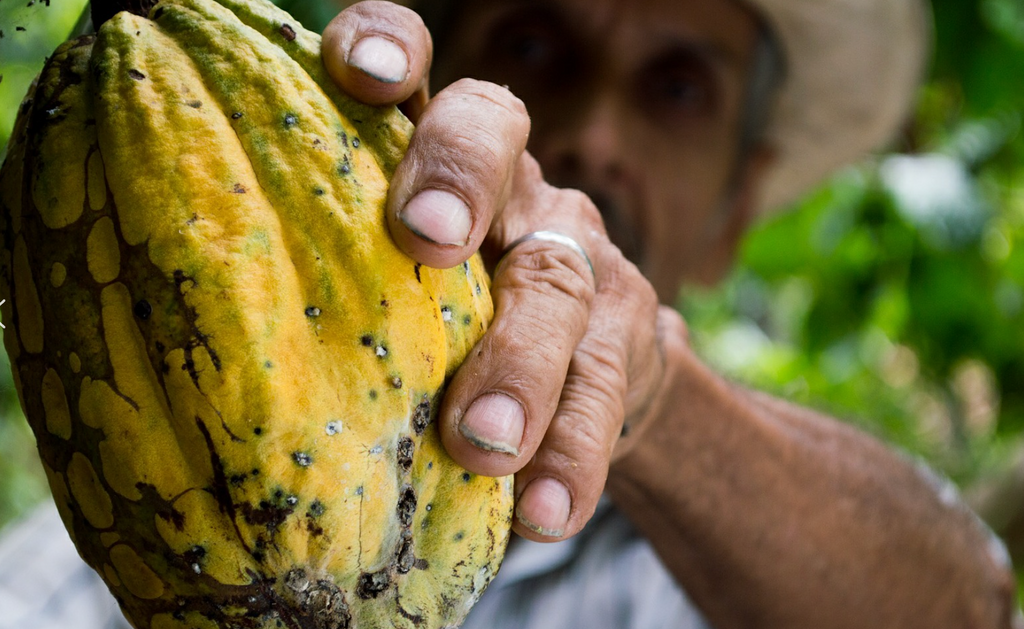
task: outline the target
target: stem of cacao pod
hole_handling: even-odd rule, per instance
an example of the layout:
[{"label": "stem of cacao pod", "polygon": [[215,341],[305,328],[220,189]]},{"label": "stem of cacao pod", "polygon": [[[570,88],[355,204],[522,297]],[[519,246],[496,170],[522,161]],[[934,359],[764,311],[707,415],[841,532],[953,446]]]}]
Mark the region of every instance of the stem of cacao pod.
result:
[{"label": "stem of cacao pod", "polygon": [[148,15],[153,6],[157,4],[158,0],[91,0],[91,13],[94,29],[98,30],[103,23],[121,11],[127,11],[144,17]]}]

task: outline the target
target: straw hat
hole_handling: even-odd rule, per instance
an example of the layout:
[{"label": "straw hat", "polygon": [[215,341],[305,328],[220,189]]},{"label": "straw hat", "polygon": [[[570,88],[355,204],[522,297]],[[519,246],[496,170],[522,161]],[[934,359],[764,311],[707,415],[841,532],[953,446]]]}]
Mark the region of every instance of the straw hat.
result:
[{"label": "straw hat", "polygon": [[[931,36],[931,21],[927,0],[740,0],[751,6],[773,30],[786,58],[786,76],[767,126],[767,135],[778,151],[777,165],[765,184],[759,206],[762,210],[773,211],[791,202],[840,167],[856,161],[890,141],[907,118],[926,68]],[[428,23],[445,17],[455,0],[397,0],[423,13]]]},{"label": "straw hat", "polygon": [[889,142],[907,118],[925,71],[930,44],[931,24],[929,8],[923,0],[746,0],[760,13],[778,37],[786,55],[787,75],[768,126],[768,138],[780,151],[775,170],[766,183],[760,206],[768,211],[789,203],[836,169],[861,158]]}]

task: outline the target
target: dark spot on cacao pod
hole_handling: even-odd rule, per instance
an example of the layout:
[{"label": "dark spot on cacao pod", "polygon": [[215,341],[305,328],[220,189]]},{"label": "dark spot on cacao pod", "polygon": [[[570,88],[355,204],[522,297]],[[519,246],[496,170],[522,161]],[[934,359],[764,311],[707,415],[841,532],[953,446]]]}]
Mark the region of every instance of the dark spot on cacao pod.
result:
[{"label": "dark spot on cacao pod", "polygon": [[464,472],[462,475],[462,479],[464,482],[468,482],[471,480],[471,476],[468,472]]},{"label": "dark spot on cacao pod", "polygon": [[253,476],[257,476],[260,474],[260,470],[257,468],[255,468],[249,473]]},{"label": "dark spot on cacao pod", "polygon": [[413,440],[409,437],[404,437],[399,440],[397,447],[397,462],[404,472],[408,472],[411,468],[413,460],[414,446]]},{"label": "dark spot on cacao pod", "polygon": [[468,315],[464,315],[463,320],[463,324],[467,326],[470,325],[471,321],[472,321],[471,316],[467,314]]},{"label": "dark spot on cacao pod", "polygon": [[464,532],[460,531],[461,532],[457,532],[453,537],[453,541],[457,542],[461,541],[464,537]]},{"label": "dark spot on cacao pod", "polygon": [[231,116],[232,120],[237,120],[244,116],[242,112],[234,112]]},{"label": "dark spot on cacao pod", "polygon": [[261,427],[256,427],[253,429],[253,433],[258,436],[259,435],[261,435],[263,431]]},{"label": "dark spot on cacao pod", "polygon": [[382,344],[378,344],[375,349],[375,353],[377,357],[382,359],[386,357],[388,353],[388,349]]},{"label": "dark spot on cacao pod", "polygon": [[357,137],[353,137],[351,141],[353,149],[354,148],[359,148],[360,146],[360,139]]},{"label": "dark spot on cacao pod", "polygon": [[316,187],[313,191],[316,196],[322,196],[326,193],[324,189],[320,187]]},{"label": "dark spot on cacao pod", "polygon": [[298,118],[294,113],[287,113],[284,118],[284,127],[289,128],[297,124]]},{"label": "dark spot on cacao pod", "polygon": [[417,569],[422,570],[426,570],[429,566],[429,562],[425,559],[421,558],[417,558],[415,561],[414,566]]},{"label": "dark spot on cacao pod", "polygon": [[310,306],[305,309],[305,315],[308,317],[317,317],[321,314],[321,310],[317,307],[314,306]]},{"label": "dark spot on cacao pod", "polygon": [[269,369],[273,367],[273,365],[271,361],[267,360],[264,364],[264,367]]},{"label": "dark spot on cacao pod", "polygon": [[300,599],[301,614],[294,618],[298,622],[293,626],[305,629],[350,629],[352,618],[343,593],[337,586],[328,580],[319,580],[304,593],[296,596]]},{"label": "dark spot on cacao pod", "polygon": [[369,390],[369,398],[372,400],[376,400],[378,396],[378,392],[374,389]]},{"label": "dark spot on cacao pod", "polygon": [[412,425],[415,434],[422,435],[430,421],[430,414],[431,410],[429,400],[424,396],[420,403],[416,407],[413,412]]},{"label": "dark spot on cacao pod", "polygon": [[18,32],[26,32],[26,28],[22,26],[16,26],[15,29]]},{"label": "dark spot on cacao pod", "polygon": [[428,470],[432,469],[433,465],[433,461],[429,461],[427,464],[427,468]]},{"label": "dark spot on cacao pod", "polygon": [[133,68],[128,70],[128,75],[131,79],[138,80],[143,80],[146,78],[144,74]]},{"label": "dark spot on cacao pod", "polygon": [[398,516],[400,524],[405,527],[411,526],[413,515],[416,509],[416,497],[414,489],[407,484],[403,489],[397,505],[396,512]]},{"label": "dark spot on cacao pod", "polygon": [[312,463],[312,457],[308,453],[300,452],[293,452],[292,457],[296,464],[302,467],[309,467]]},{"label": "dark spot on cacao pod", "polygon": [[141,299],[135,303],[133,310],[136,317],[143,320],[148,320],[153,311],[151,304],[146,299]]},{"label": "dark spot on cacao pod", "polygon": [[399,573],[404,574],[408,573],[412,568],[416,559],[413,552],[413,546],[411,537],[404,537],[396,558],[396,569]]},{"label": "dark spot on cacao pod", "polygon": [[313,518],[320,517],[325,511],[325,507],[323,503],[318,500],[314,500],[310,505],[307,511],[307,516]]},{"label": "dark spot on cacao pod", "polygon": [[286,575],[285,582],[286,587],[296,592],[304,592],[309,588],[310,582],[309,578],[305,570],[296,568],[292,570]]},{"label": "dark spot on cacao pod", "polygon": [[482,290],[481,286],[478,282],[475,287],[475,289],[476,295],[480,296],[482,294]]},{"label": "dark spot on cacao pod", "polygon": [[403,385],[403,383],[400,377],[396,376],[392,378],[391,383],[392,387],[396,389],[401,389]]},{"label": "dark spot on cacao pod", "polygon": [[291,495],[286,498],[285,502],[290,506],[295,506],[297,505],[299,501],[298,497],[294,495]]},{"label": "dark spot on cacao pod", "polygon": [[191,548],[182,555],[182,560],[197,574],[201,574],[201,567],[200,563],[207,553],[206,549],[202,546],[196,545]]},{"label": "dark spot on cacao pod", "polygon": [[356,593],[359,597],[365,600],[375,598],[383,592],[389,587],[391,578],[388,571],[385,569],[374,573],[363,573],[359,576]]},{"label": "dark spot on cacao pod", "polygon": [[[266,500],[261,500],[257,509],[247,502],[240,503],[240,510],[246,522],[253,525],[264,525],[268,531],[272,531],[278,527],[293,513],[293,509],[285,507],[278,506]],[[265,543],[260,544],[262,540],[257,540],[257,548],[265,547]]]},{"label": "dark spot on cacao pod", "polygon": [[292,26],[286,23],[283,23],[280,28],[279,31],[286,40],[290,42],[296,40],[296,32]]},{"label": "dark spot on cacao pod", "polygon": [[364,346],[368,347],[372,345],[373,344],[373,340],[371,336],[369,335],[363,335],[360,340],[361,344]]},{"label": "dark spot on cacao pod", "polygon": [[417,282],[421,282],[421,277],[420,272],[421,264],[418,263],[414,265],[414,271]]},{"label": "dark spot on cacao pod", "polygon": [[243,194],[247,192],[247,189],[239,183],[235,183],[232,192],[238,194]]},{"label": "dark spot on cacao pod", "polygon": [[202,105],[201,101],[197,100],[192,100],[187,103],[188,106],[194,109],[198,109],[202,107]]},{"label": "dark spot on cacao pod", "polygon": [[348,175],[351,171],[351,167],[348,161],[347,156],[344,161],[339,165],[337,170],[339,175]]},{"label": "dark spot on cacao pod", "polygon": [[462,264],[462,269],[463,267],[464,272],[468,273],[469,271],[469,266],[468,261],[464,261]]}]

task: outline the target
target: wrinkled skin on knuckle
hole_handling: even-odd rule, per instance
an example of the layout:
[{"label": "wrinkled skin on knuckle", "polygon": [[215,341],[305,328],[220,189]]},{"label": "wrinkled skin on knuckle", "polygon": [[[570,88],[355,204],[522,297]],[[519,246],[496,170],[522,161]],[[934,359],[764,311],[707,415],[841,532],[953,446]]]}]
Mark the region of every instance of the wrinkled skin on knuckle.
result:
[{"label": "wrinkled skin on knuckle", "polygon": [[514,149],[516,155],[524,150],[530,126],[530,120],[523,103],[505,88],[487,82],[470,79],[461,79],[440,92],[434,97],[435,105],[444,107],[452,124],[460,126],[472,125],[474,131],[484,137],[492,137],[494,146],[506,146]]},{"label": "wrinkled skin on knuckle", "polygon": [[[562,451],[567,460],[605,472],[615,442],[615,438],[609,438],[611,434],[608,427],[599,425],[594,419],[595,413],[599,412],[597,408],[599,397],[590,404],[576,403],[567,405],[559,419],[566,431],[572,433],[572,441],[565,444]],[[611,417],[619,417],[614,409],[618,406],[613,403],[603,411]],[[615,427],[619,426],[622,422],[616,422]],[[609,397],[605,402],[611,402]]]},{"label": "wrinkled skin on knuckle", "polygon": [[[558,342],[560,336],[550,321],[531,315],[526,321],[520,320],[513,326],[496,326],[489,340],[491,352],[505,360],[518,361],[525,356],[529,357],[531,369],[527,372],[517,370],[503,376],[504,384],[515,385],[514,379],[521,378],[526,385],[523,391],[528,392],[555,374],[564,378],[565,367],[555,359],[559,352],[536,352],[538,341],[545,343],[547,349],[553,344]],[[509,388],[522,388],[513,386]]]},{"label": "wrinkled skin on knuckle", "polygon": [[620,255],[621,261],[617,264],[614,279],[603,286],[599,299],[616,305],[617,316],[625,320],[621,327],[630,333],[624,338],[623,381],[627,386],[623,390],[624,414],[627,422],[633,422],[641,416],[649,406],[665,372],[664,355],[660,345],[659,312],[661,307],[655,290],[634,265]]},{"label": "wrinkled skin on knuckle", "polygon": [[616,346],[614,340],[607,334],[591,334],[578,346],[573,358],[572,370],[581,388],[591,399],[598,393],[603,399],[594,403],[608,409],[617,409],[617,414],[621,415],[622,401],[625,397],[628,374],[621,348]]},{"label": "wrinkled skin on knuckle", "polygon": [[500,269],[499,278],[495,283],[495,293],[505,288],[527,293],[543,293],[566,296],[571,303],[576,304],[585,311],[576,313],[584,317],[586,307],[593,299],[594,289],[586,263],[578,254],[567,248],[559,245],[530,242],[520,246],[521,250],[530,247],[529,251],[522,251],[512,260],[508,260]]},{"label": "wrinkled skin on knuckle", "polygon": [[517,97],[507,88],[490,82],[469,78],[462,78],[450,85],[446,91],[463,96],[471,96],[492,104],[517,121],[529,124],[529,119],[525,105],[522,100]]},{"label": "wrinkled skin on knuckle", "polygon": [[[495,136],[493,131],[484,125],[468,121],[466,123],[455,128],[447,140],[446,152],[453,157],[462,156],[462,159],[451,159],[448,166],[467,181],[504,181],[509,177],[505,160],[503,139]],[[463,156],[472,156],[472,159],[467,159]]]},{"label": "wrinkled skin on knuckle", "polygon": [[411,9],[394,3],[381,0],[363,0],[346,9],[359,19],[367,26],[373,25],[375,30],[384,32],[397,33],[414,27],[425,28],[419,15]]}]

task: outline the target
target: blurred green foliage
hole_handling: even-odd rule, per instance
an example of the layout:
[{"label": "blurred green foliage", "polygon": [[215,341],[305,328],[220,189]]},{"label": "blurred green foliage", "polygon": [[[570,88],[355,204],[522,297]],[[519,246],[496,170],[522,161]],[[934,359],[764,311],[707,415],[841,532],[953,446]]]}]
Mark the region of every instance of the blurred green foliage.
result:
[{"label": "blurred green foliage", "polygon": [[[1024,444],[1024,137],[1020,132],[1024,95],[1024,5],[1018,0],[934,0],[936,56],[913,121],[889,153],[844,171],[792,209],[764,219],[746,239],[733,275],[715,291],[685,288],[679,304],[690,325],[695,345],[708,361],[733,378],[836,414],[922,458],[964,485],[980,483],[1009,467]],[[4,144],[22,95],[46,55],[74,28],[83,8],[83,0],[17,3],[5,0],[0,3],[0,142]],[[20,413],[7,364],[0,365],[0,527],[46,495],[29,432]],[[290,6],[306,24],[324,24],[334,11],[328,3],[292,2]]]},{"label": "blurred green foliage", "polygon": [[5,146],[19,106],[31,82],[41,69],[44,59],[75,30],[87,4],[87,0],[7,0],[0,2],[0,77],[0,146]]},{"label": "blurred green foliage", "polygon": [[935,0],[935,54],[931,78],[921,93],[916,116],[890,153],[845,171],[790,210],[762,222],[745,241],[735,273],[718,291],[684,290],[680,303],[702,355],[734,378],[835,413],[923,458],[964,485],[980,481],[1008,465],[1024,434],[1024,141],[1020,128],[1024,92],[1024,5],[1016,0]]},{"label": "blurred green foliage", "polygon": [[[31,82],[39,71],[45,58],[77,28],[87,0],[30,0],[20,1],[0,0],[0,146],[5,146],[21,102]],[[48,489],[29,428],[24,419],[14,387],[6,352],[0,352],[0,527],[22,514],[47,496]]]}]

